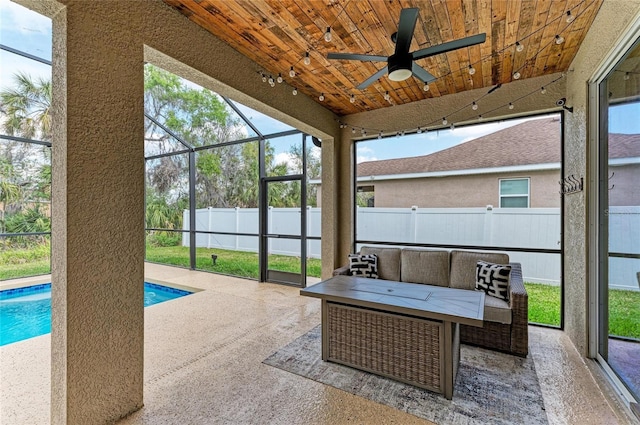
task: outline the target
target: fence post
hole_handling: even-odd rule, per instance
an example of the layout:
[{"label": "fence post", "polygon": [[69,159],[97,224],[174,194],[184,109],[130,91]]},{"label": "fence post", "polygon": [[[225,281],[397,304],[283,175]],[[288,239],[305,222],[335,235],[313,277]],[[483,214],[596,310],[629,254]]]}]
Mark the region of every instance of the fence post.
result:
[{"label": "fence post", "polygon": [[[189,230],[189,211],[185,209],[184,211],[183,209],[183,230]],[[188,247],[189,245],[189,233],[187,232],[182,232],[182,245]]]},{"label": "fence post", "polygon": [[418,206],[414,205],[415,206],[411,206],[411,216],[410,220],[411,238],[411,242],[415,243],[417,240],[417,212]]},{"label": "fence post", "polygon": [[[212,223],[212,219],[213,219],[212,215],[212,211],[211,207],[207,207],[208,217],[207,223],[208,223],[206,231],[212,231],[213,226]],[[208,233],[207,238],[207,248],[211,249],[211,239],[212,235]]]},{"label": "fence post", "polygon": [[[240,209],[239,207],[235,207],[235,230],[237,234],[240,231]],[[237,251],[239,247],[239,236],[237,235],[235,237],[235,250]]]},{"label": "fence post", "polygon": [[[273,211],[273,207],[269,205],[268,209],[267,226],[267,234],[271,233],[272,229]],[[272,240],[271,238],[267,238],[268,242],[267,247],[267,256],[272,250]]]},{"label": "fence post", "polygon": [[484,219],[484,244],[487,246],[493,246],[493,205],[486,205],[486,211]]}]

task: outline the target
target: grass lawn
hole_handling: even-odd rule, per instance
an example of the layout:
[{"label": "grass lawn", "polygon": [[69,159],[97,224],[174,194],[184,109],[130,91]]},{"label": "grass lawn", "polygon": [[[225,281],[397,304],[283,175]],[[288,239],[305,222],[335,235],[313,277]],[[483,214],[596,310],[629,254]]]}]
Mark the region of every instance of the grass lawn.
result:
[{"label": "grass lawn", "polygon": [[[243,277],[258,279],[259,275],[258,255],[255,253],[216,249],[197,248],[196,269]],[[610,290],[609,297],[610,321],[609,326],[611,335],[640,339],[640,292],[617,290]],[[533,283],[525,283],[529,298],[529,322],[555,326],[560,326],[560,287]],[[15,250],[11,255],[11,259],[0,257],[0,280],[50,273],[50,265],[48,256],[44,257],[25,251],[24,258],[17,258]],[[189,248],[180,246],[156,247],[148,245],[146,255],[148,261],[185,267],[189,267]],[[292,272],[300,272],[300,258],[278,255],[270,255],[269,260],[271,269]],[[307,276],[320,277],[321,269],[321,259],[308,259],[307,264]],[[211,254],[218,255],[215,267],[212,263]]]},{"label": "grass lawn", "polygon": [[42,259],[30,260],[29,262],[23,263],[14,263],[2,264],[0,267],[0,280],[47,274],[51,272],[50,267],[50,262],[49,258],[44,258]]},{"label": "grass lawn", "polygon": [[[196,248],[196,269],[255,279],[259,278],[258,254],[256,253],[218,249]],[[146,260],[153,262],[189,267],[189,248],[180,246],[166,247],[159,247],[147,246]],[[269,255],[270,269],[291,272],[300,272],[300,258],[280,255]],[[321,271],[321,259],[307,259],[307,276],[320,277]],[[211,257],[212,253],[217,255],[216,265],[214,267]]]}]

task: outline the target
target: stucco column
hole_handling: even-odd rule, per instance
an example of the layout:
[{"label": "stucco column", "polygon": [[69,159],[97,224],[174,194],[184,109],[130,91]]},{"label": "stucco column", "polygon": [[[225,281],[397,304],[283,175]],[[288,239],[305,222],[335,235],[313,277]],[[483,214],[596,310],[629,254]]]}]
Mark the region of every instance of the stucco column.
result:
[{"label": "stucco column", "polygon": [[143,402],[143,310],[144,240],[143,47],[130,32],[112,25],[123,17],[112,17],[110,8],[85,7],[85,2],[71,3],[53,16],[53,92],[54,136],[52,150],[53,187],[52,226],[52,424],[94,424],[110,422],[141,407]]}]

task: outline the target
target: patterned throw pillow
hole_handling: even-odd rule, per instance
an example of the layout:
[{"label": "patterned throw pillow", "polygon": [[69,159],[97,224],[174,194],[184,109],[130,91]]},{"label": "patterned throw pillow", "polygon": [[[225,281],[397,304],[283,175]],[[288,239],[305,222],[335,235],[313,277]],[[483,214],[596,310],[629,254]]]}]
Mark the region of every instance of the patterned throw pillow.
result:
[{"label": "patterned throw pillow", "polygon": [[378,278],[377,259],[377,255],[375,254],[362,255],[356,254],[349,254],[349,261],[350,275],[354,276],[358,276],[370,278]]},{"label": "patterned throw pillow", "polygon": [[478,261],[476,268],[476,289],[484,291],[486,294],[503,300],[509,303],[509,284],[510,280],[511,266],[507,265],[495,264],[482,261]]}]

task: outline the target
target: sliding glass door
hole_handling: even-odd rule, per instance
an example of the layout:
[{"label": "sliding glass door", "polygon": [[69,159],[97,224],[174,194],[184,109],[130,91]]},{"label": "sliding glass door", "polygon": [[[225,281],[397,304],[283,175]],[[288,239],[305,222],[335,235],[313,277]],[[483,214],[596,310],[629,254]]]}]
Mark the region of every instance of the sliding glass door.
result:
[{"label": "sliding glass door", "polygon": [[[598,288],[599,294],[598,335],[598,352],[600,360],[607,365],[622,385],[621,391],[637,402],[640,397],[640,149],[640,55],[640,40],[631,49],[600,84],[600,105],[599,170],[600,174],[599,205],[600,224],[599,228],[600,252]],[[638,404],[631,402],[632,409]]]}]

